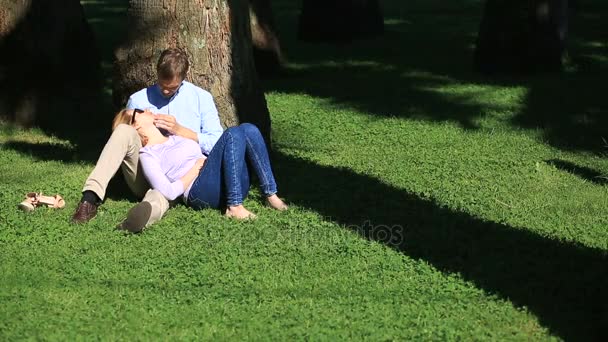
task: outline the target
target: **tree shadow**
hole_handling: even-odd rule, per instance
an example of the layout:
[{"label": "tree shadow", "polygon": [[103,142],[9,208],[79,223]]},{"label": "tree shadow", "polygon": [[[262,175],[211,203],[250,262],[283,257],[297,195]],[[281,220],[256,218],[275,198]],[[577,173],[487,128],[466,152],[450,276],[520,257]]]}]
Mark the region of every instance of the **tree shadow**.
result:
[{"label": "tree shadow", "polygon": [[[46,142],[42,143],[35,143],[10,140],[0,145],[4,148],[10,149],[24,156],[29,157],[37,161],[57,161],[66,164],[82,164],[82,162],[92,163],[96,162],[101,150],[91,149],[91,145],[86,148],[77,148],[66,144]],[[130,191],[120,169],[109,183],[105,199],[120,200],[138,201],[139,199]]]},{"label": "tree shadow", "polygon": [[[374,116],[389,116],[437,121],[456,122],[466,129],[478,129],[477,120],[498,109],[510,113],[514,118],[508,123],[515,127],[542,131],[543,141],[561,149],[597,151],[603,148],[601,137],[608,137],[608,105],[601,93],[608,68],[605,58],[608,54],[607,37],[603,27],[608,8],[596,1],[582,6],[572,19],[568,71],[562,74],[512,75],[498,75],[486,76],[474,73],[472,68],[473,48],[481,16],[481,2],[464,1],[457,4],[435,2],[426,4],[385,1],[382,6],[388,7],[385,18],[386,33],[383,37],[339,45],[322,44],[316,45],[284,40],[285,49],[290,56],[291,65],[282,79],[269,80],[263,84],[271,91],[306,94],[330,100],[332,104],[357,109]],[[498,105],[496,101],[483,103],[475,100],[496,87],[521,87],[529,90],[520,109],[493,107]],[[298,12],[298,4],[277,0],[274,4],[282,31],[293,36]]]},{"label": "tree shadow", "polygon": [[475,84],[488,83],[488,79],[465,70],[454,73],[463,65],[471,65],[472,52],[468,46],[471,40],[470,33],[448,34],[428,31],[422,39],[420,29],[410,30],[411,22],[402,21],[386,25],[386,32],[382,37],[340,45],[324,45],[300,44],[297,55],[290,59],[292,63],[280,79],[266,80],[263,85],[270,91],[293,93],[303,93],[330,100],[332,104],[356,109],[371,115],[386,117],[396,117],[455,122],[468,129],[477,129],[476,119],[482,116],[484,111],[490,109],[488,105],[475,102],[475,98],[480,94],[473,90],[463,94],[454,93],[450,88],[466,82]]},{"label": "tree shadow", "polygon": [[82,7],[78,1],[64,0],[59,3],[35,0],[29,4],[24,14],[15,25],[13,29],[0,40],[0,48],[3,52],[0,58],[0,92],[2,96],[0,103],[0,112],[10,120],[14,120],[26,126],[36,126],[49,134],[68,139],[77,144],[89,142],[97,137],[98,109],[103,103],[101,92],[99,52],[95,43],[96,39],[85,20]]},{"label": "tree shadow", "polygon": [[563,160],[557,159],[546,160],[546,162],[554,166],[559,169],[579,177],[595,184],[602,185],[608,184],[608,175],[602,173],[593,169],[586,167],[577,165],[571,162]]},{"label": "tree shadow", "polygon": [[441,271],[460,274],[465,280],[473,282],[476,286],[511,302],[518,307],[526,308],[539,317],[540,322],[552,332],[567,340],[600,340],[608,336],[608,254],[601,250],[582,246],[573,242],[564,242],[540,236],[525,229],[483,220],[462,212],[455,211],[364,175],[357,174],[347,169],[322,166],[277,152],[273,155],[275,168],[280,171],[277,178],[281,193],[291,202],[319,213],[330,220],[343,225],[364,237],[384,244],[410,257],[426,261]]},{"label": "tree shadow", "polygon": [[30,157],[36,160],[49,161],[58,161],[66,164],[69,163],[78,163],[82,160],[76,153],[74,148],[62,144],[46,142],[44,143],[34,143],[19,141],[12,141],[10,140],[2,144],[3,147],[11,149],[22,155]]},{"label": "tree shadow", "polygon": [[604,140],[608,138],[608,101],[604,93],[605,81],[608,76],[608,34],[605,29],[605,22],[608,15],[608,7],[594,6],[590,3],[584,6],[574,18],[572,26],[574,30],[570,40],[571,61],[567,67],[571,70],[559,75],[550,75],[543,78],[535,78],[530,80],[526,106],[512,120],[513,126],[535,129],[542,129],[542,137],[548,143],[563,150],[575,151],[580,150],[600,153],[605,150]]}]

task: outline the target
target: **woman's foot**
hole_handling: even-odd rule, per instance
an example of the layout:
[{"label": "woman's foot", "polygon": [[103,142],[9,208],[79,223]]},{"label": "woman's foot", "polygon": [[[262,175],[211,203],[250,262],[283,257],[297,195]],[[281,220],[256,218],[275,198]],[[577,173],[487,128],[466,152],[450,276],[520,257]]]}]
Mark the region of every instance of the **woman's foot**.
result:
[{"label": "woman's foot", "polygon": [[249,211],[242,205],[238,205],[236,206],[228,206],[228,207],[225,212],[225,216],[231,218],[233,218],[241,220],[248,220],[255,219],[257,216]]},{"label": "woman's foot", "polygon": [[273,208],[280,211],[288,210],[288,206],[275,194],[272,195],[266,198],[268,205]]}]

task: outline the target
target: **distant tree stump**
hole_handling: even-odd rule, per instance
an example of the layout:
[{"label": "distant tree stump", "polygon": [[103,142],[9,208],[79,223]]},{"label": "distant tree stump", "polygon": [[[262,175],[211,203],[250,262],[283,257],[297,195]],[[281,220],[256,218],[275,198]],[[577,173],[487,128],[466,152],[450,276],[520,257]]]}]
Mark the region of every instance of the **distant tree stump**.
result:
[{"label": "distant tree stump", "polygon": [[565,41],[568,28],[568,0],[487,0],[481,22],[474,55],[474,65],[477,70],[484,73],[506,72],[511,73],[527,73],[543,71],[560,71],[562,67],[562,60],[565,49]]},{"label": "distant tree stump", "polygon": [[270,0],[250,0],[250,19],[252,36],[253,50],[253,55],[257,72],[261,77],[265,77],[275,75],[280,72],[284,62],[284,57],[281,48],[275,25],[273,12],[270,4]]},{"label": "distant tree stump", "polygon": [[378,0],[303,0],[302,7],[299,19],[298,37],[300,40],[314,42],[338,42],[349,41],[357,38],[366,37],[382,34],[384,31],[384,23]]},{"label": "distant tree stump", "polygon": [[93,33],[85,19],[83,8],[78,0],[0,0],[0,79],[0,116],[22,126],[40,125],[45,122],[58,126],[68,122],[72,123],[88,110],[100,88],[100,60]]}]

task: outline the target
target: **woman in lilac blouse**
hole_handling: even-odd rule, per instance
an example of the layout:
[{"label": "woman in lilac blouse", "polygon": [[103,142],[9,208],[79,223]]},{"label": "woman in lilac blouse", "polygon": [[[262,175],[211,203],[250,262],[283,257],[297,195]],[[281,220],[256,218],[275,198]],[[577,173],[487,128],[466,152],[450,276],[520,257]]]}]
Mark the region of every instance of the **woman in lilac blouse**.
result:
[{"label": "woman in lilac blouse", "polygon": [[277,195],[277,187],[271,168],[268,153],[263,139],[257,127],[247,123],[226,129],[212,149],[208,156],[203,155],[198,142],[175,135],[164,136],[154,124],[154,114],[148,111],[124,109],[116,115],[114,127],[118,124],[130,124],[138,131],[143,147],[140,151],[140,162],[145,175],[152,188],[158,190],[170,201],[182,196],[186,204],[195,209],[212,208],[225,208],[225,215],[239,219],[250,219],[256,216],[243,206],[243,201],[249,191],[250,183],[247,161],[259,179],[261,191],[270,207],[279,210],[286,210],[287,206]]}]

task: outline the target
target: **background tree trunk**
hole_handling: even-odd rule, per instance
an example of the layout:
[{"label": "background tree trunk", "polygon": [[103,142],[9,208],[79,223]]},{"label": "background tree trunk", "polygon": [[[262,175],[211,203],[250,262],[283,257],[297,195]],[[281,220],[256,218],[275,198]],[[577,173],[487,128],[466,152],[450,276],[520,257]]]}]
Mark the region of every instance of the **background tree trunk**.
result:
[{"label": "background tree trunk", "polygon": [[278,36],[276,32],[276,26],[274,22],[274,17],[270,3],[270,0],[250,0],[250,13],[251,27],[253,46],[253,54],[258,75],[262,77],[276,75],[281,69],[284,62],[284,57],[280,45]]},{"label": "background tree trunk", "polygon": [[487,0],[479,30],[474,58],[474,65],[477,70],[485,73],[504,72],[527,73],[541,71],[559,71],[562,67],[562,58],[565,51],[565,41],[568,28],[568,0]]},{"label": "background tree trunk", "polygon": [[270,119],[264,95],[260,87],[253,60],[248,1],[238,0],[189,0],[173,1],[145,0],[130,0],[127,14],[129,31],[127,41],[115,51],[114,92],[115,104],[123,106],[131,93],[156,82],[155,66],[161,51],[170,47],[177,47],[186,51],[189,57],[191,66],[187,78],[191,82],[211,92],[216,102],[222,124],[227,127],[244,122],[250,122],[258,126],[267,141],[270,135]]},{"label": "background tree trunk", "polygon": [[384,31],[384,23],[378,0],[303,0],[302,4],[302,8],[299,19],[298,38],[305,41],[329,42],[336,41],[347,41],[358,38],[382,34]]},{"label": "background tree trunk", "polygon": [[0,0],[0,79],[0,116],[23,126],[35,125],[55,131],[64,128],[66,123],[74,123],[96,100],[100,85],[100,73],[99,56],[93,33],[85,19],[83,10],[78,0]]}]

